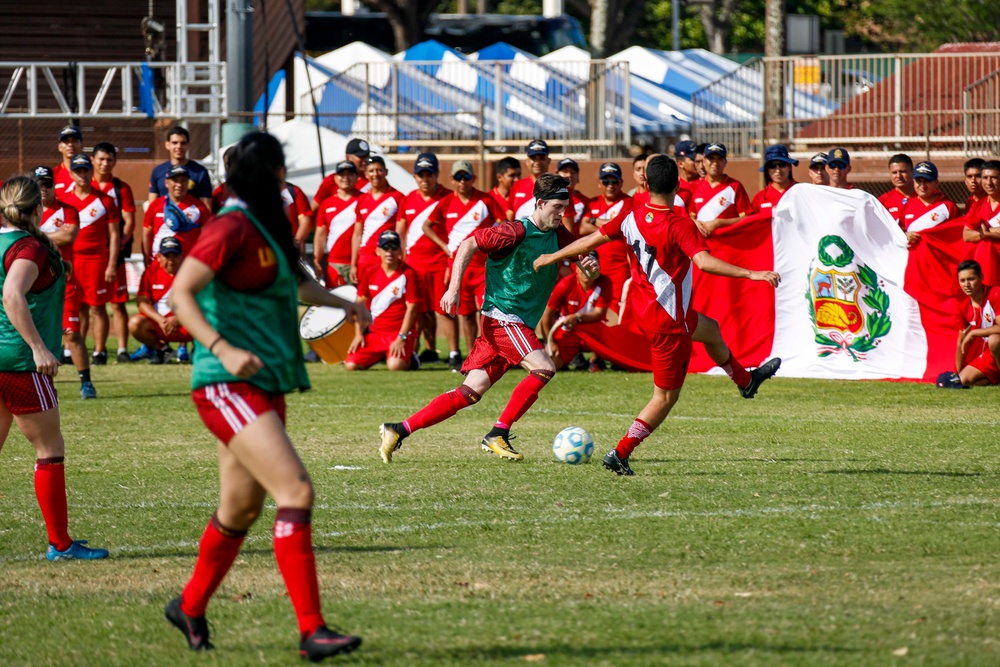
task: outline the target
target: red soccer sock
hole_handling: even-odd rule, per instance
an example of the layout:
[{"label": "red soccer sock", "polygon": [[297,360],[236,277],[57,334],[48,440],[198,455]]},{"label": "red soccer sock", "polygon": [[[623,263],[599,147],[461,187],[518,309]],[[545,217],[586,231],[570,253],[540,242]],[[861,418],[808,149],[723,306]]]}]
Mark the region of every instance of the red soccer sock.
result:
[{"label": "red soccer sock", "polygon": [[36,496],[47,530],[48,540],[58,551],[64,551],[71,546],[72,541],[68,534],[68,514],[65,482],[64,457],[36,459],[34,478]]},{"label": "red soccer sock", "polygon": [[620,441],[615,449],[618,454],[619,458],[624,459],[628,458],[637,446],[646,438],[650,435],[653,429],[649,424],[642,420],[637,418],[630,427],[626,435]]},{"label": "red soccer sock", "polygon": [[730,351],[729,359],[721,365],[722,369],[726,372],[729,377],[738,387],[743,388],[749,386],[751,379],[751,375],[746,369],[734,356]]},{"label": "red soccer sock", "polygon": [[409,434],[420,429],[432,426],[451,417],[463,408],[478,402],[482,398],[479,394],[462,384],[457,389],[451,390],[434,398],[428,405],[407,419],[402,422]]},{"label": "red soccer sock", "polygon": [[274,530],[274,551],[277,562],[293,605],[302,638],[306,637],[319,627],[325,624],[322,614],[314,554],[311,537],[311,510],[279,508],[276,515]]},{"label": "red soccer sock", "polygon": [[508,428],[525,414],[537,399],[539,393],[553,376],[553,372],[533,370],[516,386],[508,402],[496,423],[503,424]]},{"label": "red soccer sock", "polygon": [[204,615],[210,599],[230,569],[238,554],[247,532],[228,529],[219,522],[217,514],[213,514],[212,518],[205,530],[200,541],[199,552],[194,571],[181,596],[181,610],[189,616],[200,617]]}]

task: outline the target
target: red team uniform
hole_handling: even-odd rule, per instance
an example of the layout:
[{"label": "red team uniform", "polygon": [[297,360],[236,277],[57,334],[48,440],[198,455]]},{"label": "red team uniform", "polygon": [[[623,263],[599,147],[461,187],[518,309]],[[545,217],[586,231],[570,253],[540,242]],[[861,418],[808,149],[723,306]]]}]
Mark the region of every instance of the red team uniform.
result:
[{"label": "red team uniform", "polygon": [[[172,312],[168,302],[173,282],[175,277],[166,272],[158,262],[153,262],[143,274],[138,289],[137,296],[148,298],[159,315],[166,317],[172,316]],[[165,342],[189,342],[193,340],[190,334],[181,326],[174,334],[169,335],[164,332],[156,321],[150,320],[158,339]]]},{"label": "red team uniform", "polygon": [[784,191],[780,191],[775,188],[772,183],[768,183],[766,187],[757,193],[753,198],[751,202],[752,213],[764,213],[771,215],[774,208],[787,191],[797,183],[792,179]]},{"label": "red team uniform", "polygon": [[692,282],[691,257],[709,248],[691,219],[652,205],[642,205],[628,215],[617,218],[600,229],[607,238],[620,240],[631,248],[634,257],[633,278],[630,295],[636,323],[651,342],[654,384],[665,391],[680,389],[684,382],[691,353],[693,331],[697,328],[698,313],[691,308]]},{"label": "red team uniform", "polygon": [[441,248],[424,234],[423,227],[426,221],[431,220],[436,232],[440,238],[447,238],[446,227],[435,214],[442,200],[453,192],[445,187],[439,187],[437,191],[426,201],[417,189],[407,195],[403,204],[403,218],[406,224],[406,233],[404,239],[405,258],[406,264],[417,275],[418,313],[440,312],[440,300],[446,290],[445,274],[448,264],[448,257]]},{"label": "red team uniform", "polygon": [[[961,316],[963,320],[963,326],[968,326],[974,329],[986,328],[995,326],[997,317],[1000,312],[1000,287],[992,287],[984,285],[984,298],[981,306],[976,306],[969,297],[963,305]],[[977,340],[971,342],[967,348],[965,356],[965,362],[983,373],[992,385],[1000,384],[1000,372],[987,343],[987,337],[982,337]]]},{"label": "red team uniform", "polygon": [[916,195],[908,196],[900,192],[894,188],[878,197],[879,202],[885,207],[896,222],[900,224],[903,214],[903,210],[909,201],[918,199]]},{"label": "red team uniform", "polygon": [[301,189],[297,186],[288,182],[281,191],[282,200],[284,209],[292,228],[293,239],[298,234],[299,222],[299,216],[313,217],[313,212],[309,200]]},{"label": "red team uniform", "polygon": [[[976,260],[982,268],[984,279],[988,283],[1000,284],[1000,243],[988,238],[975,243],[971,252],[971,258]],[[982,199],[977,208],[970,212],[966,212],[965,223],[968,228],[977,230],[984,224],[988,229],[994,230],[1000,227],[1000,205],[994,208],[992,199],[987,196]]]},{"label": "red team uniform", "polygon": [[904,232],[921,232],[935,227],[947,221],[958,217],[957,207],[940,192],[938,196],[931,204],[924,204],[919,197],[914,196],[905,203],[901,212],[899,223]]},{"label": "red team uniform", "polygon": [[[112,303],[125,303],[128,299],[128,293],[125,266],[125,261],[131,253],[132,245],[132,236],[125,238],[124,233],[124,219],[120,225],[120,238],[122,249],[119,255],[117,275],[111,300]],[[136,207],[133,192],[128,184],[118,179],[119,188],[116,192],[114,180],[103,183],[92,182],[93,186],[111,198],[119,209],[119,214],[128,213],[136,214]],[[118,191],[122,196],[119,202]]]},{"label": "red team uniform", "polygon": [[507,211],[513,212],[513,220],[531,217],[535,209],[535,199],[533,195],[535,180],[532,176],[527,176],[520,179],[512,186],[508,196]]},{"label": "red team uniform", "polygon": [[61,163],[53,168],[53,177],[55,194],[57,198],[62,198],[65,194],[73,191],[75,187],[75,182],[72,177],[72,172]]},{"label": "red team uniform", "polygon": [[728,176],[724,176],[722,181],[715,186],[710,185],[707,179],[699,179],[692,184],[692,209],[698,221],[709,221],[717,219],[729,219],[738,218],[742,214],[752,214],[751,202],[743,185],[738,181]]},{"label": "red team uniform", "polygon": [[[476,189],[470,197],[468,202],[463,202],[458,193],[452,193],[441,201],[438,207],[437,219],[444,222],[447,234],[447,245],[453,257],[448,269],[452,266],[454,256],[462,242],[479,229],[489,228],[504,220],[502,212],[497,209],[491,197]],[[486,254],[475,252],[462,278],[459,295],[458,315],[473,315],[481,308],[485,292],[485,278]]]},{"label": "red team uniform", "polygon": [[101,306],[111,301],[114,285],[105,281],[105,274],[110,258],[108,225],[119,224],[121,219],[116,205],[108,196],[95,189],[82,200],[75,193],[75,189],[71,190],[62,195],[61,201],[76,210],[81,228],[73,245],[73,270],[77,283],[81,288],[81,302],[89,306]]},{"label": "red team uniform", "polygon": [[[612,284],[612,308],[617,309],[620,301],[624,284],[630,277],[630,270],[626,244],[618,240],[600,246],[597,250],[602,275],[607,276]],[[633,199],[622,192],[618,198],[611,202],[607,202],[602,193],[590,201],[590,216],[595,225],[598,220],[614,220],[619,217],[624,218],[633,208]]]},{"label": "red team uniform", "polygon": [[362,224],[362,236],[359,250],[357,268],[359,278],[368,266],[380,266],[381,262],[376,253],[378,239],[382,232],[389,230],[395,231],[396,222],[402,210],[403,196],[400,192],[390,187],[389,191],[383,192],[377,200],[370,191],[361,195],[357,204],[357,215],[356,222]]},{"label": "red team uniform", "polygon": [[[74,273],[70,270],[67,276],[63,310],[63,331],[67,333],[80,332],[81,288]],[[51,207],[43,207],[40,230],[45,233],[54,233],[64,226],[79,226],[78,212],[74,208],[56,200]],[[68,266],[73,267],[73,244],[58,247],[63,260]]]},{"label": "red team uniform", "polygon": [[488,194],[493,198],[495,203],[497,204],[498,210],[505,212],[508,210],[509,196],[500,195],[499,189],[495,187]]},{"label": "red team uniform", "polygon": [[210,219],[211,213],[200,200],[189,194],[177,205],[189,222],[190,228],[183,231],[176,232],[164,221],[164,209],[170,197],[159,197],[148,205],[143,222],[143,227],[152,229],[154,234],[151,251],[153,256],[157,254],[160,242],[165,238],[172,236],[177,237],[186,251],[196,243],[202,230],[202,226]]},{"label": "red team uniform", "polygon": [[[612,302],[612,287],[609,279],[601,274],[589,289],[585,290],[575,273],[561,279],[556,285],[547,305],[561,316],[589,313],[597,309],[610,307]],[[558,347],[560,357],[567,363],[583,350],[584,344],[575,329],[567,329],[560,327],[552,336],[552,340]]]},{"label": "red team uniform", "polygon": [[[365,337],[365,345],[346,357],[345,362],[367,368],[389,356],[390,346],[399,336],[405,317],[407,305],[419,303],[419,285],[415,271],[404,262],[394,271],[387,275],[381,265],[369,268],[359,279],[358,296],[366,298],[373,320]],[[404,360],[412,356],[417,340],[414,325],[405,343]]]},{"label": "red team uniform", "polygon": [[326,249],[327,256],[326,277],[326,285],[330,288],[344,283],[334,265],[351,265],[353,229],[358,218],[357,213],[358,195],[353,195],[344,200],[336,192],[321,202],[317,211],[317,228],[327,228]]}]

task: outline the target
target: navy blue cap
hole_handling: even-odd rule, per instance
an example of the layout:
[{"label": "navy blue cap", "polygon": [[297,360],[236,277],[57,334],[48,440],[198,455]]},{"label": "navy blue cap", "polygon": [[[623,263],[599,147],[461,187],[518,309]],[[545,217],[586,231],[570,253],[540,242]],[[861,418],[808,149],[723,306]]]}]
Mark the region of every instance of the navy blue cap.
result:
[{"label": "navy blue cap", "polygon": [[77,140],[83,141],[82,133],[78,127],[72,125],[68,125],[61,129],[59,135],[59,140],[61,141],[68,137],[72,137],[77,139]]},{"label": "navy blue cap", "polygon": [[180,240],[175,236],[169,236],[162,239],[159,244],[158,253],[161,254],[182,254],[182,245]]},{"label": "navy blue cap", "polygon": [[339,173],[343,171],[349,171],[357,175],[358,171],[357,166],[352,162],[348,160],[345,160],[338,163],[335,168],[335,173]]},{"label": "navy blue cap", "polygon": [[817,166],[824,167],[824,169],[828,162],[828,156],[825,152],[821,152],[816,154],[811,157],[809,165],[810,169]]},{"label": "navy blue cap", "polygon": [[386,230],[381,233],[378,240],[378,248],[385,248],[388,246],[395,245],[398,249],[401,245],[400,236],[393,230]]},{"label": "navy blue cap", "polygon": [[414,164],[413,173],[418,174],[424,171],[429,171],[435,174],[439,173],[439,165],[437,157],[434,153],[421,153],[418,156]]},{"label": "navy blue cap", "polygon": [[32,170],[32,175],[35,180],[45,180],[54,181],[54,172],[49,166],[38,166]]},{"label": "navy blue cap", "polygon": [[675,157],[694,157],[697,147],[696,141],[686,140],[684,141],[679,141],[675,146]]},{"label": "navy blue cap", "polygon": [[74,155],[70,162],[70,169],[73,171],[80,169],[85,169],[92,170],[93,168],[90,156],[84,153],[79,153]]},{"label": "navy blue cap", "polygon": [[575,169],[578,174],[580,170],[578,163],[574,160],[570,158],[564,158],[558,162],[556,172],[561,171],[565,169]]},{"label": "navy blue cap", "polygon": [[725,159],[727,156],[727,150],[724,144],[718,143],[709,143],[704,147],[703,155],[706,157],[710,155],[719,155]]},{"label": "navy blue cap", "polygon": [[177,164],[178,165],[173,165],[166,175],[165,178],[169,179],[177,177],[185,177],[190,178],[190,172],[185,165]]},{"label": "navy blue cap", "polygon": [[835,148],[827,153],[827,165],[833,167],[838,164],[845,166],[850,166],[850,156],[847,150],[843,148]]},{"label": "navy blue cap", "polygon": [[764,156],[764,164],[759,169],[760,173],[764,171],[766,166],[769,162],[783,162],[790,165],[798,165],[798,160],[790,157],[787,149],[784,145],[779,144],[768,147],[765,151]]},{"label": "navy blue cap", "polygon": [[913,177],[916,181],[918,179],[932,181],[938,180],[938,169],[934,163],[928,161],[924,161],[917,164],[914,168],[914,173]]},{"label": "navy blue cap", "polygon": [[611,162],[601,164],[599,171],[599,178],[602,179],[606,177],[612,177],[617,178],[620,182],[622,179],[622,170],[618,164]]},{"label": "navy blue cap", "polygon": [[526,152],[528,157],[532,157],[536,155],[543,155],[547,156],[549,153],[549,148],[544,140],[536,139],[529,143]]}]

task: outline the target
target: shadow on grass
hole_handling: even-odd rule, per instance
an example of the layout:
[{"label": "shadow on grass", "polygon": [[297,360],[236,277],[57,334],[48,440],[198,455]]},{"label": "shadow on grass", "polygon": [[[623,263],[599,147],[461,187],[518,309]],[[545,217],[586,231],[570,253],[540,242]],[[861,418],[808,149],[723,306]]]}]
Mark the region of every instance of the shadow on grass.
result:
[{"label": "shadow on grass", "polygon": [[830,474],[853,475],[901,475],[924,476],[959,477],[981,477],[982,473],[951,472],[939,471],[912,471],[881,469],[847,469],[843,470],[830,470],[812,474]]},{"label": "shadow on grass", "polygon": [[[314,546],[314,551],[317,555],[331,553],[388,553],[435,549],[447,549],[452,547],[433,545],[435,546]],[[180,551],[146,551],[131,553],[112,553],[110,557],[116,560],[135,560],[157,558],[161,559],[184,558],[197,558],[198,550],[191,549]],[[244,548],[240,550],[240,555],[273,556],[273,548],[263,547]]]}]

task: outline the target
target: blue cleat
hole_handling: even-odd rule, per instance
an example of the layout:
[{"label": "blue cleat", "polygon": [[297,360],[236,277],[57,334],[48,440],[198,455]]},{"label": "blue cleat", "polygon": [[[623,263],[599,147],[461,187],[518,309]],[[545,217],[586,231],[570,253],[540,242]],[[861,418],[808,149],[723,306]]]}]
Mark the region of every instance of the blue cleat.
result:
[{"label": "blue cleat", "polygon": [[149,358],[150,354],[149,348],[143,343],[136,351],[132,353],[130,357],[133,362],[138,361]]},{"label": "blue cleat", "polygon": [[181,343],[178,348],[176,356],[178,363],[190,363],[190,356],[188,351],[187,344]]},{"label": "blue cleat", "polygon": [[97,394],[96,389],[91,381],[85,381],[87,382],[82,382],[80,392],[82,399],[97,399]]},{"label": "blue cleat", "polygon": [[72,542],[69,548],[64,551],[58,551],[54,546],[50,544],[45,557],[50,561],[69,560],[95,560],[107,558],[110,553],[105,549],[98,549],[86,547],[87,540],[78,540]]}]

